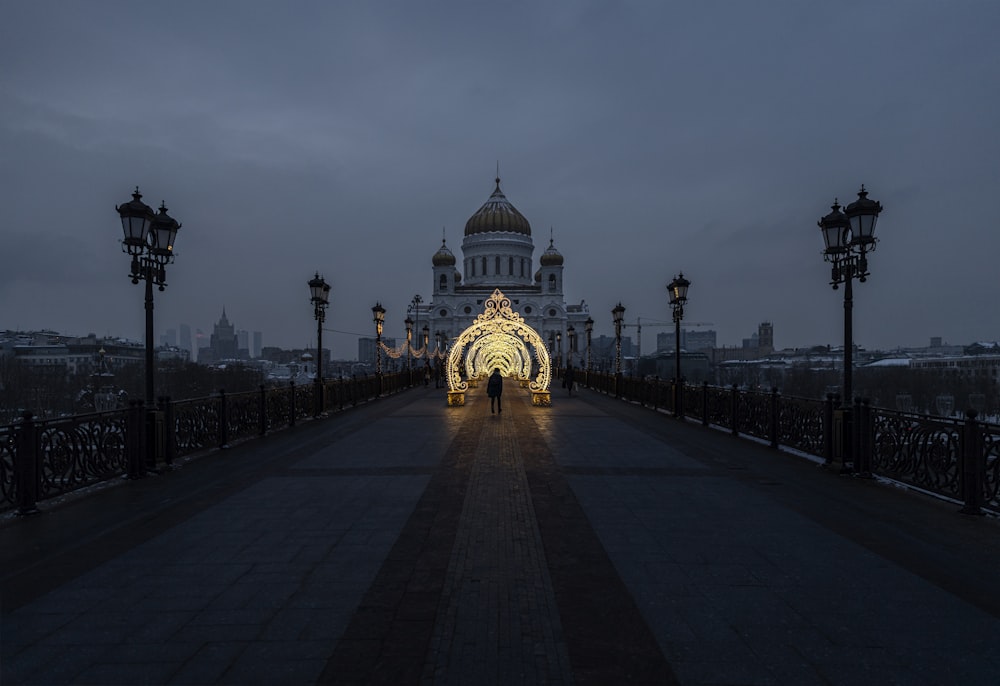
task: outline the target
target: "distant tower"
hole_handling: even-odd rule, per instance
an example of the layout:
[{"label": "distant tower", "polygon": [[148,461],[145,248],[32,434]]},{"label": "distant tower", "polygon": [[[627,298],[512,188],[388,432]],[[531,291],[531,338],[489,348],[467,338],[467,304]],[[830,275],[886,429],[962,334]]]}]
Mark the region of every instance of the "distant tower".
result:
[{"label": "distant tower", "polygon": [[[179,347],[192,353],[195,353],[192,343],[192,335],[190,326],[182,323],[179,328],[180,332],[179,341]],[[192,354],[190,359],[194,360],[196,356]]]},{"label": "distant tower", "polygon": [[774,351],[773,332],[773,326],[771,322],[763,322],[759,325],[758,332],[758,349],[763,354],[767,354]]},{"label": "distant tower", "polygon": [[216,362],[227,359],[235,359],[237,355],[238,344],[235,328],[229,321],[226,314],[225,308],[223,308],[222,316],[219,321],[215,324],[214,331],[210,339],[210,347],[212,350],[213,361]]}]

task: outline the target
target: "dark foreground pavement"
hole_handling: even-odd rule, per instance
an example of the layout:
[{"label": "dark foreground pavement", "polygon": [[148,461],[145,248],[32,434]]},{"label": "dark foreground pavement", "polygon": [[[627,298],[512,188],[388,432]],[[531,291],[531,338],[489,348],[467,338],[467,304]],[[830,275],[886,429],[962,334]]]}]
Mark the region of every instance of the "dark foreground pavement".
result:
[{"label": "dark foreground pavement", "polygon": [[15,684],[905,684],[995,684],[1000,682],[1000,522],[957,515],[957,507],[879,484],[836,476],[813,463],[584,391],[580,397],[555,396],[553,408],[534,408],[508,383],[503,415],[490,415],[484,398],[473,394],[465,408],[446,408],[442,391],[419,389],[191,461],[171,473],[121,485],[0,525],[0,684]]}]

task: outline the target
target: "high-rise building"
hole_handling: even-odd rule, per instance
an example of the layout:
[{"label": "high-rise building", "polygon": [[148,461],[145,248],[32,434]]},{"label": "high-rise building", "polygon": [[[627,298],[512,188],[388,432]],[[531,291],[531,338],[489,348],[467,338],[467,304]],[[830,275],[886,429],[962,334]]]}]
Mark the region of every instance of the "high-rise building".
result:
[{"label": "high-rise building", "polygon": [[[362,337],[358,341],[358,359],[360,363],[376,366],[376,338]],[[388,349],[394,349],[396,345],[396,338],[382,336],[382,342]],[[383,370],[388,369],[387,362],[389,357],[383,350],[382,357]],[[431,345],[434,345],[432,341]]]},{"label": "high-rise building", "polygon": [[205,334],[200,328],[196,328],[193,352],[193,360],[199,362],[204,362],[203,358],[202,351],[209,349],[209,343]]},{"label": "high-rise building", "polygon": [[215,363],[229,359],[238,359],[238,340],[234,325],[229,322],[224,307],[221,318],[215,325],[207,347],[200,347],[198,356],[199,362],[207,364]]},{"label": "high-rise building", "polygon": [[261,356],[262,346],[262,332],[258,331],[254,331],[252,335],[251,357],[258,358]]},{"label": "high-rise building", "polygon": [[[690,352],[714,349],[716,346],[717,334],[716,330],[700,330],[688,329],[681,327],[680,334],[682,351]],[[657,333],[656,352],[674,352],[676,345],[676,331]]]},{"label": "high-rise building", "polygon": [[179,327],[180,336],[179,336],[178,347],[191,353],[194,353],[194,349],[192,343],[191,327],[189,325],[181,323]]},{"label": "high-rise building", "polygon": [[768,354],[774,351],[773,326],[771,322],[761,322],[758,329],[757,343],[761,354]]},{"label": "high-rise building", "polygon": [[717,343],[717,332],[714,330],[686,330],[682,328],[682,340],[683,348],[690,352],[715,349]]},{"label": "high-rise building", "polygon": [[177,329],[167,329],[165,333],[160,338],[161,347],[170,347],[172,348],[177,347]]}]

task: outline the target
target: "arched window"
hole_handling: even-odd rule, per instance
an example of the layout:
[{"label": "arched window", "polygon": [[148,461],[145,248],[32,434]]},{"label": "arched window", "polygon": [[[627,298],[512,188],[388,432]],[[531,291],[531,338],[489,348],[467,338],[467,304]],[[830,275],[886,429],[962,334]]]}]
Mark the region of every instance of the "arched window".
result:
[{"label": "arched window", "polygon": [[520,276],[523,277],[525,276],[526,264],[525,258],[521,258],[520,263]]},{"label": "arched window", "polygon": [[499,256],[495,256],[495,274],[498,275],[501,273],[501,260]]},{"label": "arched window", "polygon": [[508,274],[511,276],[515,275],[514,274],[514,261],[513,257],[510,257],[508,263]]},{"label": "arched window", "polygon": [[442,292],[447,290],[447,275],[441,273],[439,281],[439,288]]},{"label": "arched window", "polygon": [[554,292],[558,289],[556,287],[557,285],[556,274],[549,274],[549,288],[550,292]]}]

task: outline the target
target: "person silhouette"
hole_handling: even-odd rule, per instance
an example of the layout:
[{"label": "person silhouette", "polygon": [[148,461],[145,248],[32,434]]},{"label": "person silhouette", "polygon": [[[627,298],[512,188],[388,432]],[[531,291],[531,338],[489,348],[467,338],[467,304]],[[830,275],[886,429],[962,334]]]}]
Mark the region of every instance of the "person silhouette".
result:
[{"label": "person silhouette", "polygon": [[503,380],[499,368],[495,368],[488,381],[487,388],[487,394],[490,398],[491,415],[494,411],[494,402],[496,405],[497,414],[502,413],[501,399],[503,387]]}]

